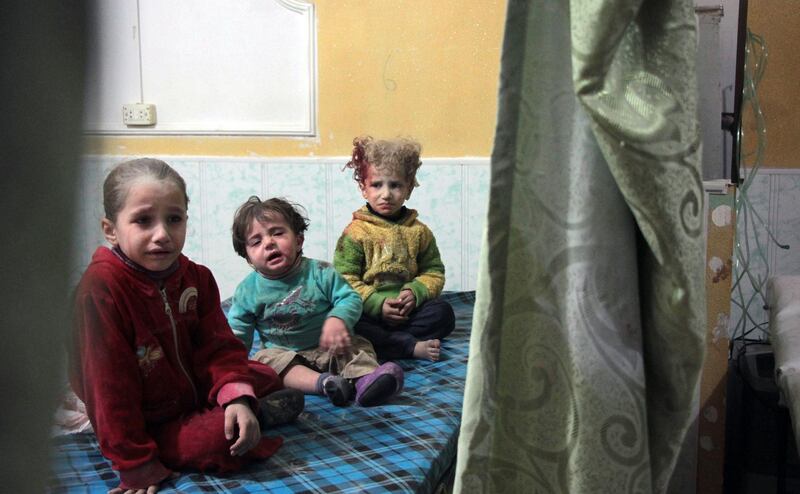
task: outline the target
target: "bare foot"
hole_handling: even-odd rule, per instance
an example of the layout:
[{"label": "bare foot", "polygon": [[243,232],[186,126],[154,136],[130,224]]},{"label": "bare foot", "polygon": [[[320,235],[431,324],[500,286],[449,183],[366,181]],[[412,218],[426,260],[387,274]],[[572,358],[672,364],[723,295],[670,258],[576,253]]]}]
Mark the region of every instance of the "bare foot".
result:
[{"label": "bare foot", "polygon": [[440,339],[432,339],[431,340],[419,341],[416,344],[413,353],[414,358],[421,359],[427,359],[433,361],[438,361],[440,357],[441,347]]}]

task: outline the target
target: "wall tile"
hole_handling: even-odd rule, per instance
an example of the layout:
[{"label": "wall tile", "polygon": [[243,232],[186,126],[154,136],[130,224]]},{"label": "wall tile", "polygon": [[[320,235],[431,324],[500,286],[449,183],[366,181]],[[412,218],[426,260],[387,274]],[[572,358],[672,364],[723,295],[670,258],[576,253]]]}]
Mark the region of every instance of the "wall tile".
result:
[{"label": "wall tile", "polygon": [[231,233],[232,220],[236,209],[252,195],[262,196],[262,163],[254,161],[215,161],[206,163],[201,166],[202,208],[198,215],[202,217],[203,230],[202,235],[202,246],[204,262],[212,271],[218,283],[222,299],[231,296],[239,282],[252,270],[245,260],[235,253],[232,246]]},{"label": "wall tile", "polygon": [[779,243],[789,245],[789,249],[774,248],[775,256],[774,273],[800,274],[800,173],[797,174],[787,174],[775,175],[773,179],[776,183],[777,198],[775,207],[776,215],[774,226],[774,233]]},{"label": "wall tile", "polygon": [[70,270],[70,283],[77,283],[91,260],[91,256],[99,246],[107,245],[101,229],[101,221],[104,216],[103,199],[103,183],[108,173],[114,165],[122,160],[106,157],[93,157],[86,160],[80,170],[80,183],[77,190],[78,196],[76,203],[76,217],[75,221],[76,231],[73,237],[73,261]]},{"label": "wall tile", "polygon": [[467,215],[466,222],[467,226],[466,245],[466,273],[465,277],[466,283],[463,289],[472,291],[476,288],[479,259],[488,208],[490,173],[490,168],[488,164],[484,166],[466,166],[467,186]]},{"label": "wall tile", "polygon": [[332,259],[332,252],[328,252],[328,193],[326,169],[326,165],[322,163],[270,163],[267,167],[266,179],[267,197],[283,197],[302,206],[306,211],[311,224],[305,236],[303,251],[305,256],[318,259],[327,260]]},{"label": "wall tile", "polygon": [[197,263],[205,264],[202,235],[205,224],[203,216],[203,201],[201,175],[200,165],[199,161],[194,159],[166,158],[165,161],[185,180],[189,202],[189,217],[185,242],[183,253]]},{"label": "wall tile", "polygon": [[466,245],[462,218],[466,209],[462,195],[463,188],[462,169],[461,165],[428,165],[420,168],[416,177],[421,186],[414,190],[407,206],[418,211],[419,219],[431,229],[435,237],[445,268],[446,277],[445,290],[461,290],[463,285],[462,273],[463,267],[462,252]]},{"label": "wall tile", "polygon": [[331,197],[329,213],[331,226],[329,253],[332,260],[336,244],[344,229],[352,219],[352,213],[367,203],[362,196],[357,184],[353,179],[351,170],[341,170],[343,163],[330,164],[329,174]]}]

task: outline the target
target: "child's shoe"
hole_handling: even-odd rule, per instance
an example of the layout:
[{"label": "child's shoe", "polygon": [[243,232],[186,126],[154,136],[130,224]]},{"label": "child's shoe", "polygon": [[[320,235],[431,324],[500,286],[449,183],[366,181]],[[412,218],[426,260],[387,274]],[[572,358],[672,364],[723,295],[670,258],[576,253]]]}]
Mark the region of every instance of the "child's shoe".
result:
[{"label": "child's shoe", "polygon": [[281,390],[273,392],[259,399],[259,410],[257,418],[262,429],[269,428],[289,423],[297,418],[304,408],[304,395],[302,391],[295,389],[286,388]]},{"label": "child's shoe", "polygon": [[348,380],[338,375],[330,375],[325,378],[322,383],[323,393],[335,406],[345,406],[352,400],[353,392],[353,386]]},{"label": "child's shoe", "polygon": [[356,403],[361,406],[368,407],[378,405],[383,403],[402,390],[404,383],[404,376],[402,368],[394,362],[386,362],[377,368],[371,373],[361,377],[356,382]]}]

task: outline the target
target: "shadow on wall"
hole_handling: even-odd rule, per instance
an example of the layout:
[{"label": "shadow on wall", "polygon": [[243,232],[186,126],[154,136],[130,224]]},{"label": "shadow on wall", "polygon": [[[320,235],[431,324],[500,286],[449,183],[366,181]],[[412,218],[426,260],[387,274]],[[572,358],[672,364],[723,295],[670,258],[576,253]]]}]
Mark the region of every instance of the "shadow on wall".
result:
[{"label": "shadow on wall", "polygon": [[3,2],[0,30],[4,34],[0,49],[3,66],[0,76],[5,119],[0,124],[0,164],[2,171],[0,198],[2,240],[0,244],[3,342],[4,354],[0,362],[1,389],[7,397],[0,413],[3,467],[0,483],[4,492],[44,492],[46,475],[51,417],[56,401],[56,389],[62,380],[64,346],[69,327],[69,294],[67,272],[70,255],[74,187],[80,150],[84,67],[86,3],[81,0],[8,0]]}]

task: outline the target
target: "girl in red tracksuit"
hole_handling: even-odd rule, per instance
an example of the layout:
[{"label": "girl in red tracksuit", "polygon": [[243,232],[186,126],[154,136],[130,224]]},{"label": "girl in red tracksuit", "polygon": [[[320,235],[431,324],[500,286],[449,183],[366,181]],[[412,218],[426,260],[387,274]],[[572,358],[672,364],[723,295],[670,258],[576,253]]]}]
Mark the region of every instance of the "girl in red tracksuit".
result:
[{"label": "girl in red tracksuit", "polygon": [[73,343],[70,378],[73,389],[83,401],[104,455],[120,475],[120,485],[108,492],[115,494],[127,491],[156,493],[161,482],[182,469],[224,472],[237,470],[250,460],[267,458],[279,448],[282,439],[262,437],[260,428],[293,419],[302,409],[302,394],[279,397],[285,406],[264,412],[275,392],[284,387],[271,367],[248,360],[247,350],[232,333],[221,310],[217,285],[209,270],[181,255],[186,233],[188,199],[184,181],[167,163],[149,158],[124,162],[113,169],[104,183],[103,234],[113,248],[98,247],[76,290]]}]

